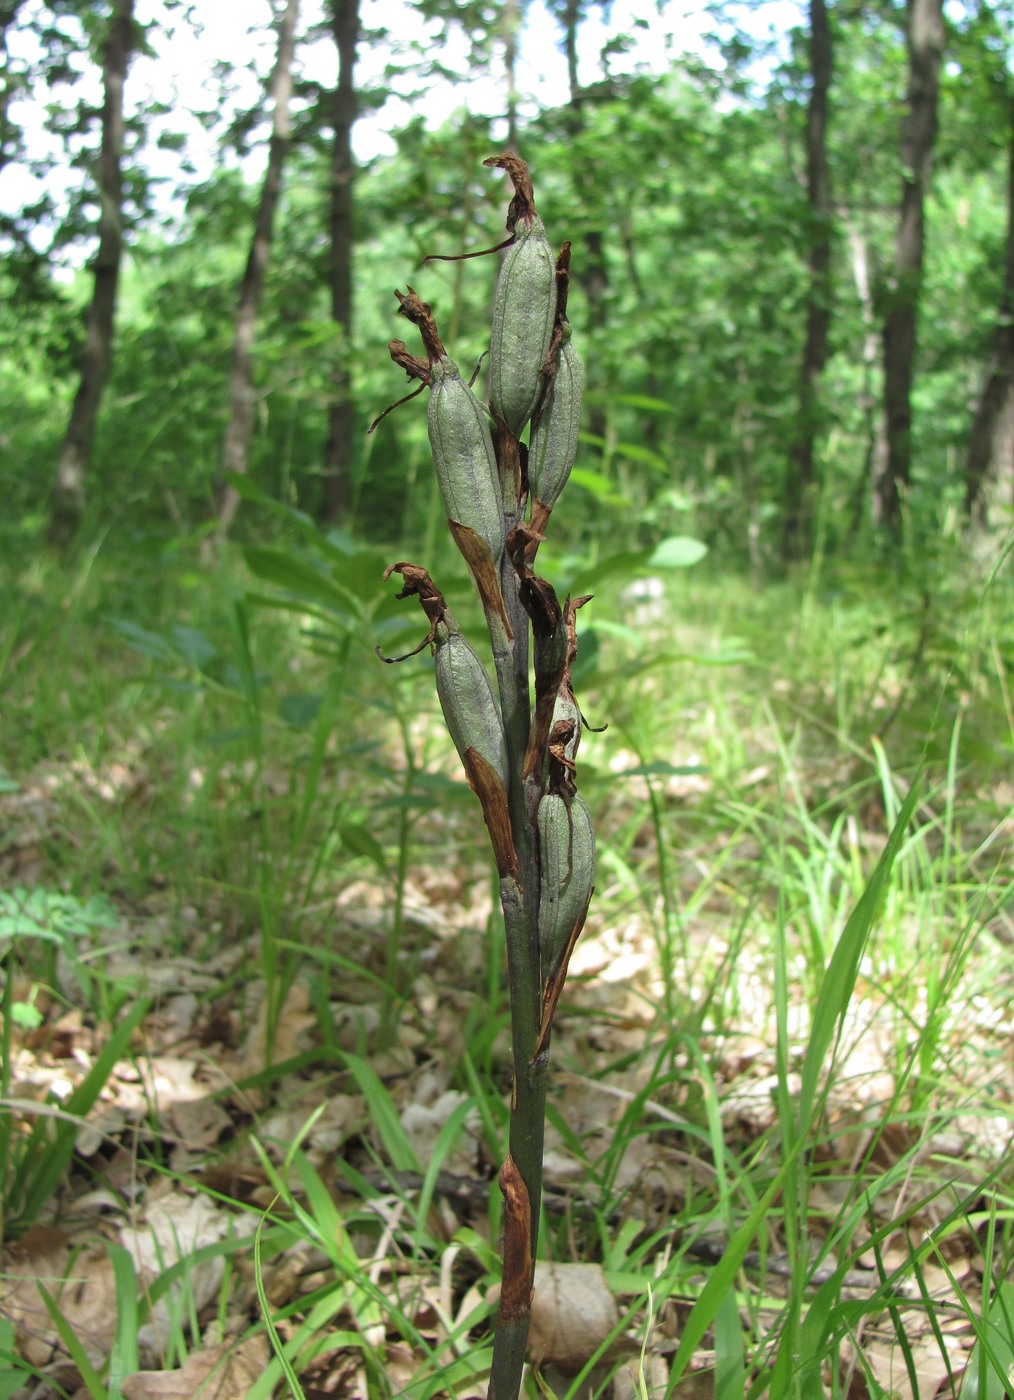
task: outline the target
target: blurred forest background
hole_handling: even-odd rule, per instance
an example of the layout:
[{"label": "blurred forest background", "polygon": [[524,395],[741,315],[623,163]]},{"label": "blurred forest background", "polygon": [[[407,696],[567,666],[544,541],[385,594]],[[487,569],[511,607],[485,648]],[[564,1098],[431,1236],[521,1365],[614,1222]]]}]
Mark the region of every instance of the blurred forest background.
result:
[{"label": "blurred forest background", "polygon": [[[180,540],[223,512],[223,470],[236,470],[316,519],[390,540],[418,528],[432,495],[420,462],[419,417],[395,416],[374,441],[365,429],[390,398],[391,289],[428,253],[472,250],[501,241],[501,193],[477,170],[483,153],[515,144],[536,168],[546,226],[566,232],[574,246],[573,320],[587,348],[589,400],[581,476],[583,533],[678,529],[721,549],[724,561],[768,571],[820,548],[856,556],[879,550],[953,537],[964,515],[1011,523],[1014,248],[1009,231],[1011,152],[1010,18],[1002,5],[833,6],[773,12],[775,35],[744,6],[714,7],[711,37],[644,72],[624,54],[641,32],[611,36],[595,66],[577,67],[583,28],[601,12],[576,0],[551,6],[567,76],[553,104],[536,110],[516,86],[525,4],[419,4],[423,35],[413,44],[366,25],[352,4],[302,16],[296,4],[278,8],[277,26],[229,49],[204,38],[184,92],[132,82],[132,63],[159,54],[170,29],[201,24],[201,6],[167,5],[153,18],[128,5],[26,4],[4,5],[0,155],[6,175],[0,247],[4,526],[12,547],[46,534],[65,543],[81,525]],[[492,273],[430,264],[425,292],[462,346],[479,358]],[[392,93],[414,90],[418,101],[392,136],[397,153],[353,161],[354,123],[374,119]],[[500,110],[436,120],[457,70],[487,74]],[[381,46],[388,62],[361,87],[362,58]]]},{"label": "blurred forest background", "polygon": [[418,645],[422,621],[381,577],[395,559],[425,564],[468,632],[480,622],[466,571],[448,540],[419,401],[368,427],[407,388],[386,347],[406,331],[392,291],[415,285],[466,375],[486,351],[497,257],[419,264],[429,254],[477,253],[503,241],[507,191],[481,160],[514,145],[527,160],[550,240],[573,244],[569,315],[587,374],[581,452],[538,562],[559,593],[585,594],[575,686],[588,719],[581,779],[598,831],[598,885],[554,1030],[543,1263],[584,1269],[604,1322],[590,1337],[558,1310],[576,1276],[541,1274],[545,1382],[561,1394],[867,1398],[1005,1395],[1014,1343],[1011,1018],[1014,446],[1014,9],[1001,0],[813,0],[798,8],[715,1],[700,13],[572,0],[275,1],[255,6],[147,0],[0,0],[0,1311],[0,1395],[138,1400],[215,1383],[217,1396],[473,1396],[485,1387],[511,1064],[501,925],[475,806],[438,719],[429,654],[390,669],[375,660]]}]

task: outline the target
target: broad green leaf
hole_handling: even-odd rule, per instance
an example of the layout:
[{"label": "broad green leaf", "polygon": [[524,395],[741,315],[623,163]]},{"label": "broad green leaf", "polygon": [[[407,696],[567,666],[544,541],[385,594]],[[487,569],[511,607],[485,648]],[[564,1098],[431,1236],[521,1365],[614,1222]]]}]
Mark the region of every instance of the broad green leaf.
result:
[{"label": "broad green leaf", "polygon": [[321,694],[292,693],[284,697],[279,706],[279,712],[282,719],[295,728],[306,728],[315,721],[320,711],[323,699]]},{"label": "broad green leaf", "polygon": [[276,500],[260,488],[245,474],[230,472],[225,475],[227,481],[242,499],[261,506],[272,514],[296,527],[307,539],[327,552],[343,553],[340,548],[336,548],[320,530],[310,516],[299,510]]},{"label": "broad green leaf", "polygon": [[244,549],[244,557],[249,568],[257,577],[282,588],[343,612],[348,608],[350,599],[346,590],[311,564],[281,549],[258,547]]},{"label": "broad green leaf", "polygon": [[201,630],[177,624],[173,627],[172,634],[178,653],[191,665],[196,669],[201,670],[218,654],[218,648]]},{"label": "broad green leaf", "polygon": [[132,650],[152,660],[165,661],[173,661],[178,659],[177,654],[165,638],[128,620],[114,617],[109,619],[110,625],[121,635]]},{"label": "broad green leaf", "polygon": [[614,451],[616,455],[631,461],[638,462],[650,467],[653,471],[668,478],[672,473],[672,467],[666,460],[650,449],[641,445],[624,442],[616,444]]},{"label": "broad green leaf", "polygon": [[708,546],[699,540],[683,536],[672,536],[662,541],[651,554],[648,562],[651,569],[663,569],[686,568],[699,562],[708,552]]},{"label": "broad green leaf", "polygon": [[345,849],[355,855],[365,856],[372,861],[382,875],[388,875],[388,867],[382,846],[363,823],[348,823],[339,825],[338,831]]},{"label": "broad green leaf", "polygon": [[586,468],[574,468],[571,473],[570,482],[579,485],[597,499],[607,504],[626,507],[631,504],[624,495],[616,490],[614,483],[605,475]]},{"label": "broad green leaf", "polygon": [[647,395],[632,393],[630,394],[621,394],[613,396],[613,402],[646,411],[670,414],[674,414],[678,411],[674,405],[654,397]]}]

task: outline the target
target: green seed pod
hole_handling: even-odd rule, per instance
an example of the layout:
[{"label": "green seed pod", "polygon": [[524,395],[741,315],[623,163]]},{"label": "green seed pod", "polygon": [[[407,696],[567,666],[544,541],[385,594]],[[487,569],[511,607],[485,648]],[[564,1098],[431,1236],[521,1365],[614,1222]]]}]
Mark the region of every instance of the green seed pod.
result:
[{"label": "green seed pod", "polygon": [[517,438],[537,407],[545,383],[541,372],[550,348],[557,311],[557,291],[555,258],[540,217],[535,216],[530,225],[518,223],[514,242],[508,249],[497,281],[491,336],[490,402],[495,414],[503,419]]},{"label": "green seed pod", "polygon": [[428,413],[429,436],[439,487],[447,516],[475,531],[489,544],[495,562],[499,562],[504,549],[505,529],[499,475],[485,410],[480,402],[464,382],[455,363],[444,355],[430,366],[431,390]]},{"label": "green seed pod", "polygon": [[475,651],[461,631],[451,631],[443,621],[436,626],[435,672],[437,691],[447,727],[458,752],[463,760],[467,749],[474,748],[498,775],[506,788],[509,780],[506,740],[499,708],[487,672]]},{"label": "green seed pod", "polygon": [[538,809],[540,869],[539,939],[543,977],[550,975],[568,945],[575,927],[584,914],[592,891],[595,863],[595,841],[591,817],[587,805],[578,794],[569,801],[554,792],[542,796]]},{"label": "green seed pod", "polygon": [[577,452],[584,378],[581,359],[572,343],[569,322],[563,322],[563,337],[558,356],[556,373],[549,396],[532,428],[528,460],[530,496],[550,510],[556,503],[569,477]]}]

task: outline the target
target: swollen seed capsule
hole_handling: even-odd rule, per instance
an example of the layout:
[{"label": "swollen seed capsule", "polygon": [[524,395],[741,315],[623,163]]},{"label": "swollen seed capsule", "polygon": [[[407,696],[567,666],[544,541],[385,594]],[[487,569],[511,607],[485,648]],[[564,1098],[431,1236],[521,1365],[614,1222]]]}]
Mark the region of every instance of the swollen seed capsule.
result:
[{"label": "swollen seed capsule", "polygon": [[595,862],[595,839],[590,813],[583,799],[577,794],[569,801],[554,792],[542,796],[537,813],[540,859],[539,945],[544,979],[553,971],[587,905],[593,886]]},{"label": "swollen seed capsule", "polygon": [[509,780],[506,740],[499,708],[487,673],[475,650],[460,631],[451,631],[443,621],[436,626],[435,672],[437,692],[448,730],[459,754],[463,759],[468,748],[474,748],[499,776],[506,787]]},{"label": "swollen seed capsule", "polygon": [[530,496],[551,510],[556,503],[569,477],[577,452],[583,389],[583,368],[581,360],[571,341],[569,322],[565,322],[556,371],[549,398],[532,428],[528,461]]},{"label": "swollen seed capsule", "polygon": [[499,562],[504,548],[505,529],[499,475],[485,410],[480,402],[464,382],[454,362],[444,355],[430,366],[431,390],[428,413],[428,431],[440,491],[447,517],[476,531],[489,545],[495,562]]},{"label": "swollen seed capsule", "polygon": [[551,345],[557,307],[556,261],[540,218],[536,215],[530,225],[520,224],[500,270],[495,297],[491,338],[490,402],[495,414],[503,419],[517,438],[537,407],[545,384],[541,372]]}]

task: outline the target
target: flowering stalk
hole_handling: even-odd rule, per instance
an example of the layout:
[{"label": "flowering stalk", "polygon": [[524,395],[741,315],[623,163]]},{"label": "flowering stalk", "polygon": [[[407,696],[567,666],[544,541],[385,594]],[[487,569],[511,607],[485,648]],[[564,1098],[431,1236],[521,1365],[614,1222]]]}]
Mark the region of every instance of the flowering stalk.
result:
[{"label": "flowering stalk", "polygon": [[470,783],[480,802],[497,866],[507,945],[514,1069],[508,1151],[498,1178],[504,1201],[503,1272],[487,1400],[514,1400],[520,1389],[529,1325],[542,1190],[545,1105],[552,1025],[572,951],[585,921],[594,879],[594,837],[588,808],[577,793],[577,754],[583,725],[570,680],[577,649],[576,614],[587,598],[559,602],[551,585],[533,572],[538,548],[576,457],[583,374],[566,315],[570,244],[554,259],[534,198],[527,166],[509,152],[484,163],[505,169],[514,186],[492,318],[489,413],[466,385],[442,344],[431,309],[412,289],[397,295],[400,312],[420,330],[425,357],[417,357],[398,339],[389,345],[392,360],[429,390],[428,425],[435,470],[452,536],[465,558],[485,614],[497,687],[495,695],[479,656],[459,629],[426,569],[404,562],[390,566],[404,581],[400,597],[417,596],[430,624],[421,648],[432,647],[441,709]]}]

